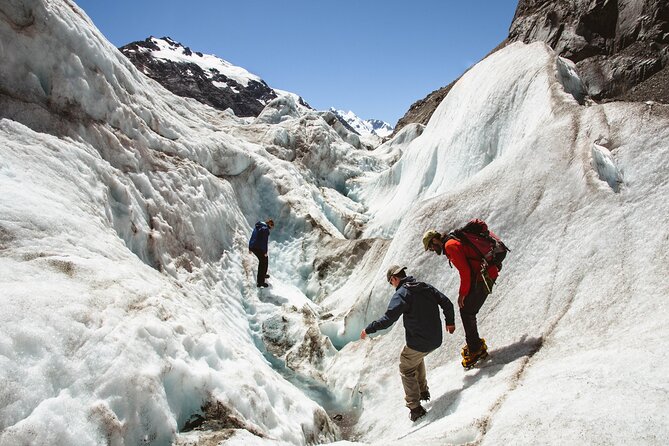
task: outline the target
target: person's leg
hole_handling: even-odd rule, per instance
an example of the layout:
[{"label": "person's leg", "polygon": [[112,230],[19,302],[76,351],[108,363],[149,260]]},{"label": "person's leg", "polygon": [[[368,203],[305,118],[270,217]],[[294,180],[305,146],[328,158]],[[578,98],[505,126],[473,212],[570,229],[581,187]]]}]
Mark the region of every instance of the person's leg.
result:
[{"label": "person's leg", "polygon": [[260,254],[259,258],[260,264],[259,262],[258,274],[257,279],[259,284],[264,284],[266,281],[266,276],[268,268],[268,256],[264,254]]},{"label": "person's leg", "polygon": [[[424,375],[424,363],[423,358],[429,353],[420,352],[405,346],[400,355],[400,373],[405,394],[406,406],[412,409],[420,406],[420,387],[418,375],[418,371],[422,365]],[[425,379],[423,375],[423,380]]]},{"label": "person's leg", "polygon": [[253,250],[253,253],[257,258],[259,262],[258,266],[257,275],[257,285],[261,285],[265,283],[265,276],[267,271],[268,259],[264,254],[259,251]]},{"label": "person's leg", "polygon": [[466,338],[467,347],[471,353],[479,351],[482,346],[477,326],[477,314],[485,301],[488,293],[483,282],[476,282],[472,284],[470,292],[465,299],[463,308],[459,309]]},{"label": "person's leg", "polygon": [[416,370],[416,376],[419,387],[420,395],[429,390],[426,377],[426,370],[425,366],[424,357],[422,357],[420,362]]}]

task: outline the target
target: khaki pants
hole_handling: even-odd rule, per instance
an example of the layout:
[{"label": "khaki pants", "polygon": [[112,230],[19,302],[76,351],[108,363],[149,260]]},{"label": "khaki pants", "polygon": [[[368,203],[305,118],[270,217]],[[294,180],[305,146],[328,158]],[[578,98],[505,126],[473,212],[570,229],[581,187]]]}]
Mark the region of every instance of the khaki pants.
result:
[{"label": "khaki pants", "polygon": [[424,357],[431,352],[420,352],[405,346],[401,352],[399,369],[405,394],[406,406],[411,409],[418,407],[420,404],[420,393],[428,390]]}]

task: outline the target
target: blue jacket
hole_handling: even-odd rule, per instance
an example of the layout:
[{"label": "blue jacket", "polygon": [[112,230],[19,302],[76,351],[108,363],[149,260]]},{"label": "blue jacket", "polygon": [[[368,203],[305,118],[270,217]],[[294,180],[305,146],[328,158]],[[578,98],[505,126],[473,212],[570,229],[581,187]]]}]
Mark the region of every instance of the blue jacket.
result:
[{"label": "blue jacket", "polygon": [[429,284],[418,282],[411,276],[402,279],[390,301],[386,313],[379,319],[369,324],[365,330],[369,334],[389,327],[403,315],[406,335],[406,343],[409,348],[422,352],[429,352],[439,347],[442,342],[442,325],[439,313],[439,306],[443,311],[446,325],[454,325],[454,311],[452,303],[445,295]]},{"label": "blue jacket", "polygon": [[254,251],[258,251],[263,254],[268,252],[268,239],[270,234],[270,230],[268,225],[262,221],[258,221],[255,225],[255,229],[254,229],[249,242],[249,250]]}]

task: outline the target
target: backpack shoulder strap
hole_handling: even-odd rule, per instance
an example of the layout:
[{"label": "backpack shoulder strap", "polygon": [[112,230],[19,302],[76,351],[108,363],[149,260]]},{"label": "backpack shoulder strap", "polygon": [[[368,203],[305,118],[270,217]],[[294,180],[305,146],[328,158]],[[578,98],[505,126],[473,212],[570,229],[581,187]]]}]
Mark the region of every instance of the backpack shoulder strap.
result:
[{"label": "backpack shoulder strap", "polygon": [[[465,244],[474,249],[474,250],[479,256],[482,262],[487,263],[485,256],[473,242],[463,233],[465,231],[457,231],[460,232],[459,237],[456,239]],[[458,230],[454,231],[455,232]]]}]

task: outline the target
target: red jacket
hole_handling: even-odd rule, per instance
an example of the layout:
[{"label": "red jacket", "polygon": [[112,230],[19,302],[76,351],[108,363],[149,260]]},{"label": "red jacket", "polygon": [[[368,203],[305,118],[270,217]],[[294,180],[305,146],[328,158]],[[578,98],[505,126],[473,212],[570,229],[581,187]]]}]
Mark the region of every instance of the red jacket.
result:
[{"label": "red jacket", "polygon": [[[444,250],[445,254],[454,266],[458,269],[460,276],[460,281],[459,296],[467,296],[471,289],[472,269],[475,271],[475,281],[482,281],[481,270],[481,261],[480,256],[472,247],[457,240],[450,238],[444,245]],[[490,279],[497,279],[499,272],[497,266],[493,265],[489,265],[487,269]]]}]

